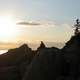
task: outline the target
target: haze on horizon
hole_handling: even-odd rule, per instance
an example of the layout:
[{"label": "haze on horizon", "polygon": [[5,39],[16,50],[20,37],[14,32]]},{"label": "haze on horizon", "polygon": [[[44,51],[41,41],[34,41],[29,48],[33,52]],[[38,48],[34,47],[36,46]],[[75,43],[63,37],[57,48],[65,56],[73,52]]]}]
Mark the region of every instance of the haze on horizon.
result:
[{"label": "haze on horizon", "polygon": [[76,19],[77,17],[78,19],[80,15],[79,6],[80,8],[79,2],[80,4],[80,0],[62,0],[58,1],[60,0],[0,0],[0,42],[7,43],[11,42],[12,43],[26,43],[24,42],[34,43],[42,41],[47,42],[65,42],[70,39],[71,35],[73,35],[73,33],[72,26],[73,26]]}]

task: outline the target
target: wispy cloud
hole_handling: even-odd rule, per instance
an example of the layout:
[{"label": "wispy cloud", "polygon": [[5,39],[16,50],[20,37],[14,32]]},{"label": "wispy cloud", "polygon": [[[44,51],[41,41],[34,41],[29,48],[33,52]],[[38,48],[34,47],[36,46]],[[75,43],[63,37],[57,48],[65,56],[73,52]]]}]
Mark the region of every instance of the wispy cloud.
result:
[{"label": "wispy cloud", "polygon": [[28,26],[35,27],[55,27],[56,25],[57,24],[51,21],[33,21],[35,22],[31,21],[21,21],[16,23],[18,25],[23,25],[20,27],[25,27],[23,26],[28,27]]},{"label": "wispy cloud", "polygon": [[54,28],[55,26],[55,29],[59,29],[57,28],[63,29],[67,29],[65,28],[69,29],[67,28],[71,29],[70,25],[69,25],[65,23],[66,24],[62,24],[52,21],[34,21],[36,22],[28,21],[22,21],[15,23],[18,25],[23,25],[20,27],[25,27],[23,26],[27,27],[28,26],[34,27],[38,28],[36,27],[40,28],[44,28],[42,27],[47,28]]},{"label": "wispy cloud", "polygon": [[25,25],[25,26],[29,25],[33,26],[42,25],[40,23],[34,22],[18,22],[17,25]]}]

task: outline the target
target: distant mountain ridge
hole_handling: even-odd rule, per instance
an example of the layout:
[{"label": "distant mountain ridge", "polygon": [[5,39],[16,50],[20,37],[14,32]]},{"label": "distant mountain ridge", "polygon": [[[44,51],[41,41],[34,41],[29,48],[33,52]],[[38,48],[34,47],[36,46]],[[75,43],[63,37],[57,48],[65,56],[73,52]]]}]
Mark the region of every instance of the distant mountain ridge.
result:
[{"label": "distant mountain ridge", "polygon": [[[12,43],[4,42],[6,43],[2,42],[0,44],[0,50],[5,50],[12,49],[17,47],[17,48],[23,44],[21,43],[14,43],[10,42]],[[66,43],[56,42],[44,42],[47,47],[52,47],[53,46],[58,48],[62,48],[65,44]],[[29,45],[28,46],[32,48],[34,50],[38,49],[36,48],[41,44],[39,43],[25,43]]]}]

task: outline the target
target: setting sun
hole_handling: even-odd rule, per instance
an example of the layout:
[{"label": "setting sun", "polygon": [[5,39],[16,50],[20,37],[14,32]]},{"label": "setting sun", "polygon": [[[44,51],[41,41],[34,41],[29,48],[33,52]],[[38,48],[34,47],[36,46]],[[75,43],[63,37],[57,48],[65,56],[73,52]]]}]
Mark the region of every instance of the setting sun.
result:
[{"label": "setting sun", "polygon": [[16,34],[16,23],[14,19],[10,16],[0,16],[0,38],[4,39],[5,38],[10,38],[16,36],[17,32]]}]

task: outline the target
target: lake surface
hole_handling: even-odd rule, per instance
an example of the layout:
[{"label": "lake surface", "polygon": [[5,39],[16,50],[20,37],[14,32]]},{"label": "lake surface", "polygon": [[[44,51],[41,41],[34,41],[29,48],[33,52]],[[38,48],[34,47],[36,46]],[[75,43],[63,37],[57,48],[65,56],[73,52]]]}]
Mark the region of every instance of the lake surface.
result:
[{"label": "lake surface", "polygon": [[0,50],[0,55],[5,53],[9,50]]}]

